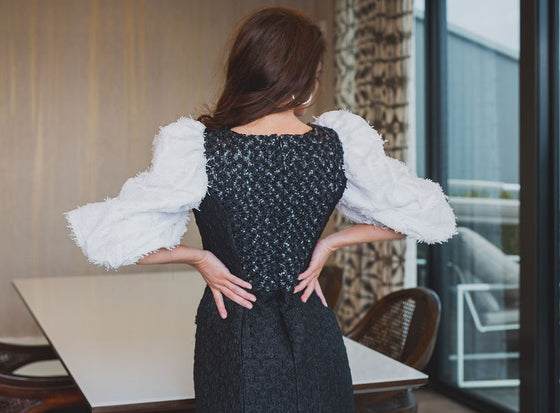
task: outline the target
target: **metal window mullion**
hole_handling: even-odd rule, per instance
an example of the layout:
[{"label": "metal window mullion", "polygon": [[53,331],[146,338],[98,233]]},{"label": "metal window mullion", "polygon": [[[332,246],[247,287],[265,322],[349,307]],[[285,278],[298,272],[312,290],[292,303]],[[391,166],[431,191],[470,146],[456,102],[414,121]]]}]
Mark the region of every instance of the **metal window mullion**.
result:
[{"label": "metal window mullion", "polygon": [[[443,189],[447,192],[447,47],[446,0],[441,0],[425,1],[425,129],[426,174],[428,178],[440,183]],[[444,280],[446,270],[444,252],[444,248],[436,246],[429,246],[427,256],[428,286],[432,288],[442,297],[449,292]],[[452,336],[451,327],[441,322],[433,358],[427,368],[427,372],[437,380],[445,369],[445,347],[438,344]]]},{"label": "metal window mullion", "polygon": [[552,52],[551,43],[557,31],[557,16],[555,22],[550,17],[557,8],[557,0],[521,0],[520,106],[520,242],[521,266],[520,289],[523,293],[520,298],[520,412],[558,412],[558,377],[556,356],[558,327],[558,276],[557,272],[558,246],[557,207],[558,203],[557,132],[554,122],[558,116],[551,111],[555,106],[551,88],[557,86],[558,62],[551,59],[557,54]]},{"label": "metal window mullion", "polygon": [[551,407],[553,411],[560,412],[560,356],[558,352],[560,345],[560,168],[559,164],[560,154],[560,132],[559,128],[560,96],[560,33],[559,28],[560,0],[551,0],[548,12],[549,20],[549,103],[549,132],[551,141],[552,183],[553,188],[552,199],[552,226],[553,238],[551,243],[553,252],[552,261],[551,289],[554,293],[552,298],[551,329],[555,331],[550,338],[550,348],[555,349],[553,359],[550,363],[553,367],[551,377],[553,385],[551,397]]}]

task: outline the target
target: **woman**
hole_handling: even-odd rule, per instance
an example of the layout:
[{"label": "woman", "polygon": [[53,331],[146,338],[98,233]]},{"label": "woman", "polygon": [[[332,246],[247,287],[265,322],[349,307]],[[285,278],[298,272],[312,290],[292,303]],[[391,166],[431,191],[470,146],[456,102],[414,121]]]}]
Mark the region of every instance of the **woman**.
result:
[{"label": "woman", "polygon": [[[406,235],[429,243],[445,241],[455,233],[455,219],[439,186],[411,174],[403,164],[384,155],[381,138],[363,119],[343,111],[328,112],[309,125],[297,119],[310,104],[316,91],[325,44],[319,28],[299,11],[282,8],[267,8],[250,15],[240,27],[229,55],[225,85],[214,111],[195,120],[183,118],[161,129],[154,142],[154,154],[151,169],[127,181],[117,197],[101,203],[89,204],[66,214],[75,239],[92,262],[114,269],[127,264],[183,263],[195,266],[207,283],[196,317],[195,387],[198,412],[296,412],[341,413],[353,411],[351,377],[341,334],[332,310],[327,307],[317,279],[330,254],[337,249],[355,243],[394,239]],[[319,240],[329,217],[335,207],[358,224]],[[179,245],[191,208],[195,214],[204,249]]]}]

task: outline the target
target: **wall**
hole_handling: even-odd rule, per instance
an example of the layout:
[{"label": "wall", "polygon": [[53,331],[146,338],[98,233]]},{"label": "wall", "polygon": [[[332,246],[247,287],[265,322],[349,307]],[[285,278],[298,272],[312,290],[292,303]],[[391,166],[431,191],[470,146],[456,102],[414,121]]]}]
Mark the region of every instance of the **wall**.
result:
[{"label": "wall", "polygon": [[[282,5],[301,8],[325,28],[328,38],[332,38],[332,2],[319,0],[280,1],[230,0],[185,1],[181,0],[41,0],[0,0],[0,132],[2,148],[0,155],[0,336],[19,336],[39,334],[38,329],[10,283],[11,279],[25,277],[66,276],[105,272],[89,263],[69,238],[63,213],[77,206],[116,195],[125,179],[148,167],[151,157],[151,143],[158,126],[172,122],[182,115],[201,113],[204,103],[212,102],[219,88],[229,35],[239,19],[256,8],[268,5]],[[314,110],[315,114],[332,108],[332,52],[326,57],[322,96]],[[200,240],[193,219],[183,243],[199,246]],[[170,270],[162,266],[153,268],[131,266],[122,272],[157,271]]]}]

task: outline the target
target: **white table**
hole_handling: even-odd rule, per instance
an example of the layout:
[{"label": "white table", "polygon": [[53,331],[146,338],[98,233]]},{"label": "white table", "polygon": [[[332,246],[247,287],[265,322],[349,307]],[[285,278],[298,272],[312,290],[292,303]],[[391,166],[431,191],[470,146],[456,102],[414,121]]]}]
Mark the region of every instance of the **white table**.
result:
[{"label": "white table", "polygon": [[[114,274],[89,276],[18,279],[13,282],[16,289],[89,403],[93,412],[121,412],[127,410],[124,405],[134,409],[161,411],[170,406],[177,407],[191,405],[194,397],[193,364],[195,327],[194,316],[205,284],[197,272],[176,273]],[[354,386],[357,391],[383,391],[401,388],[419,387],[427,382],[426,375],[351,340],[345,338]]]}]

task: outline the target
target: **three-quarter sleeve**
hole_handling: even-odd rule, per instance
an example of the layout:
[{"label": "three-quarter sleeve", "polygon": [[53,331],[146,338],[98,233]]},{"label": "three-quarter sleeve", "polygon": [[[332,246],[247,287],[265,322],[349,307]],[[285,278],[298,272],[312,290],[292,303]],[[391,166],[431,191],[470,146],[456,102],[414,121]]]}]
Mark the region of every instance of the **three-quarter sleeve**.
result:
[{"label": "three-quarter sleeve", "polygon": [[439,184],[417,177],[402,161],[386,156],[383,147],[383,141],[379,134],[361,117],[345,111],[331,111],[323,114],[315,120],[317,124],[335,129],[341,141],[344,153],[344,166],[347,179],[347,187],[337,207],[340,212],[354,222],[385,226],[419,241],[431,244],[446,241],[456,233],[455,216]]},{"label": "three-quarter sleeve", "polygon": [[198,207],[207,190],[206,161],[204,151],[204,125],[192,119],[182,117],[175,122],[161,128],[153,141],[153,159],[149,169],[126,181],[117,197],[108,199],[103,202],[91,203],[65,213],[74,240],[92,263],[115,269],[121,266],[135,263],[144,256],[161,248],[172,248],[178,245],[186,229],[191,209]]}]

